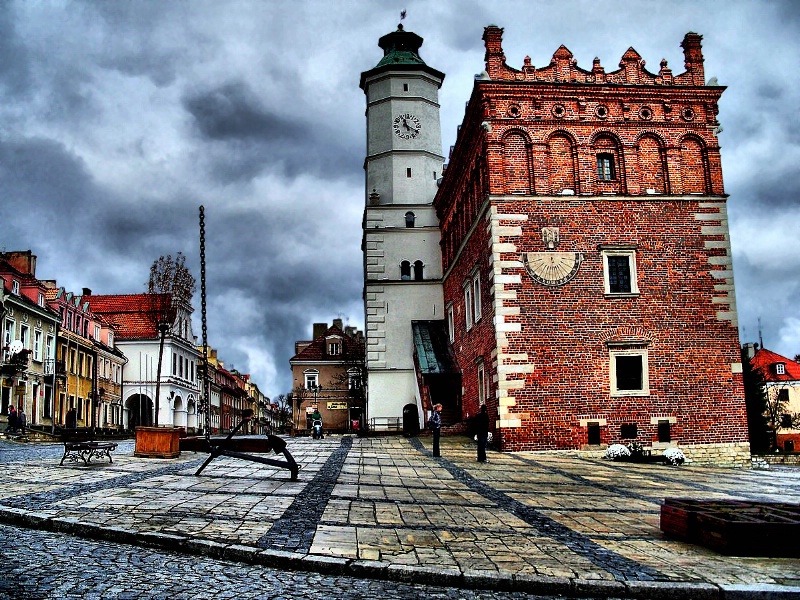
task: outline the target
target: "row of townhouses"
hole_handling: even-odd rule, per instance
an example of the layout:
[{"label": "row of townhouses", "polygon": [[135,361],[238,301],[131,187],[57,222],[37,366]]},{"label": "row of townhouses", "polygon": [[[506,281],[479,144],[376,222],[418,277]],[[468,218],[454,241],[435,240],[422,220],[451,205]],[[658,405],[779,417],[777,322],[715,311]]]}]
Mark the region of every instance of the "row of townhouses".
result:
[{"label": "row of townhouses", "polygon": [[[86,287],[78,294],[59,287],[55,281],[36,278],[36,257],[30,250],[0,253],[0,332],[3,338],[0,359],[0,419],[7,423],[10,406],[24,410],[29,428],[48,430],[65,427],[84,427],[113,430],[133,430],[136,426],[165,425],[184,427],[189,434],[203,432],[206,425],[202,375],[203,351],[192,331],[192,306],[164,294],[95,295]],[[211,431],[228,431],[238,423],[244,410],[251,408],[258,417],[247,431],[260,434],[278,427],[277,410],[248,375],[227,369],[210,347],[207,353]],[[159,344],[159,322],[154,313],[164,303],[175,306],[164,340],[160,385],[156,393]]]}]

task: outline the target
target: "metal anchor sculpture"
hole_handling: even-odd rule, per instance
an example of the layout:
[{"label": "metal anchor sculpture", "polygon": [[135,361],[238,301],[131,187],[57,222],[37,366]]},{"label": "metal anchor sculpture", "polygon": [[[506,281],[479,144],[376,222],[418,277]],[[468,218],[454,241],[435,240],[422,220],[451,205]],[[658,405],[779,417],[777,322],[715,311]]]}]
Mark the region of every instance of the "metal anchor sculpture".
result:
[{"label": "metal anchor sculpture", "polygon": [[[209,456],[196,472],[195,476],[199,475],[214,459],[220,456],[226,456],[269,465],[290,470],[292,481],[298,480],[299,467],[288,450],[285,440],[277,436],[268,435],[266,440],[261,438],[253,439],[241,438],[235,440],[231,438],[254,416],[252,409],[245,409],[243,413],[242,421],[223,439],[184,438],[181,442],[181,449],[208,452]],[[283,454],[285,460],[252,455],[238,450],[245,449],[255,452],[267,452],[272,451],[276,454]]]}]

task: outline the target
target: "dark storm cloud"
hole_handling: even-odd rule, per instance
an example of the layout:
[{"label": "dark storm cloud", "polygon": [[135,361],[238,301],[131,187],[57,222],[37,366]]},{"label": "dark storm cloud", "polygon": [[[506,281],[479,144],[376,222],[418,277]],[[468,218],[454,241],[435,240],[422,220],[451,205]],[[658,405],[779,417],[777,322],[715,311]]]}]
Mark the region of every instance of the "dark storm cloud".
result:
[{"label": "dark storm cloud", "polygon": [[92,179],[83,160],[68,151],[62,143],[44,138],[27,138],[11,137],[0,140],[0,188],[2,195],[0,206],[0,218],[6,227],[13,226],[22,221],[28,223],[43,218],[49,220],[62,217],[62,213],[79,217],[96,198],[96,191]]},{"label": "dark storm cloud", "polygon": [[267,109],[244,83],[238,82],[227,84],[211,90],[189,94],[183,101],[185,108],[195,117],[195,122],[203,135],[213,140],[225,140],[258,138],[265,141],[284,141],[307,136],[307,129],[297,122],[289,120]]},{"label": "dark storm cloud", "polygon": [[[251,179],[266,171],[278,171],[289,178],[304,174],[321,175],[331,178],[349,177],[361,161],[356,146],[343,147],[342,138],[334,134],[327,124],[313,124],[297,117],[289,118],[268,108],[245,83],[238,82],[225,84],[209,90],[191,92],[182,99],[183,106],[192,115],[196,127],[203,139],[213,143],[203,149],[210,171],[217,180],[226,183]],[[306,112],[294,110],[294,114]],[[351,139],[345,136],[344,143]]]}]

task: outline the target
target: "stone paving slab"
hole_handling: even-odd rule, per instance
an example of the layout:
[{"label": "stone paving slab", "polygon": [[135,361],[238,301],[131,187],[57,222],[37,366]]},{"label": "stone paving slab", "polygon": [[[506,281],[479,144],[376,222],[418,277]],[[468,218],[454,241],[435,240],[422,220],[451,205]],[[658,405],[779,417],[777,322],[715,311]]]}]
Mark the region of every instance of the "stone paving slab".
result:
[{"label": "stone paving slab", "polygon": [[490,453],[488,463],[475,463],[475,446],[464,438],[444,438],[441,459],[430,456],[430,438],[360,438],[328,436],[323,440],[288,439],[289,448],[301,468],[298,481],[290,481],[289,471],[231,458],[216,458],[198,478],[193,474],[207,455],[186,453],[174,460],[134,458],[131,443],[123,443],[114,454],[114,463],[59,465],[61,445],[0,445],[0,467],[6,475],[0,491],[0,522],[97,538],[129,542],[252,563],[396,580],[556,594],[642,598],[800,598],[800,559],[725,557],[702,547],[664,538],[659,528],[660,504],[665,497],[800,501],[800,469],[741,470],[617,463],[573,455],[549,453]]}]

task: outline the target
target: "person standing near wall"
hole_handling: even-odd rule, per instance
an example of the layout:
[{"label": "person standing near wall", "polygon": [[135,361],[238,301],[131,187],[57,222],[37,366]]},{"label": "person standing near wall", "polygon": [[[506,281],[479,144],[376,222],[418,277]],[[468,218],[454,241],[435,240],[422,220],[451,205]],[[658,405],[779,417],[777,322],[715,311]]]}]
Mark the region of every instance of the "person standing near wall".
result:
[{"label": "person standing near wall", "polygon": [[440,456],[440,447],[441,415],[442,405],[437,403],[433,407],[433,411],[429,419],[429,424],[433,437],[433,447],[432,454],[435,458]]}]

